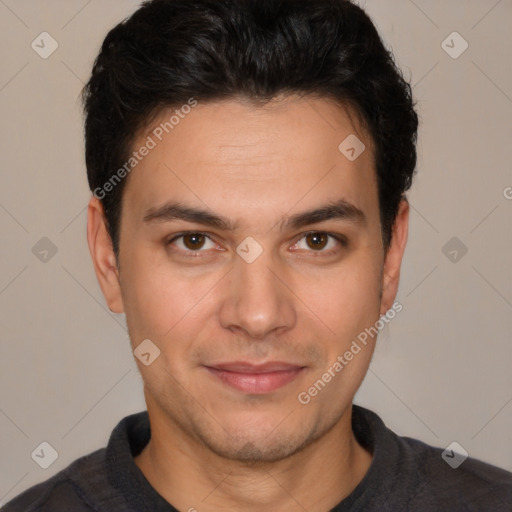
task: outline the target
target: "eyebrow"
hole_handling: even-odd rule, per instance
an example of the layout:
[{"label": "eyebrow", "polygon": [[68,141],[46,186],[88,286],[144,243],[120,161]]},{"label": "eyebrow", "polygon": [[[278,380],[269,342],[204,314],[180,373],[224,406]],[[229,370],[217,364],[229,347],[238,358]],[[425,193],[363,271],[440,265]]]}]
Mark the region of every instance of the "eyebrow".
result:
[{"label": "eyebrow", "polygon": [[[185,205],[178,202],[169,202],[158,208],[150,208],[143,217],[143,223],[160,223],[178,220],[201,224],[227,231],[234,231],[238,230],[238,224],[232,220],[218,215],[207,210]],[[342,220],[357,224],[366,224],[366,216],[361,209],[343,199],[329,203],[324,206],[283,218],[278,224],[281,230],[288,229],[297,229],[309,225],[332,220]]]}]

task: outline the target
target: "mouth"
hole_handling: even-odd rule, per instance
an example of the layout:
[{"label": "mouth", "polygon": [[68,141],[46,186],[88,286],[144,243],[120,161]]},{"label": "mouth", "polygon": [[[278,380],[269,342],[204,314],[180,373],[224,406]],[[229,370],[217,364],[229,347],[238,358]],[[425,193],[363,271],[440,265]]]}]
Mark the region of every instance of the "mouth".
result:
[{"label": "mouth", "polygon": [[222,363],[209,366],[204,366],[208,371],[226,385],[243,392],[251,394],[266,394],[277,390],[290,383],[301,375],[307,367],[281,362],[270,362],[260,365],[245,362],[235,361],[237,362]]}]

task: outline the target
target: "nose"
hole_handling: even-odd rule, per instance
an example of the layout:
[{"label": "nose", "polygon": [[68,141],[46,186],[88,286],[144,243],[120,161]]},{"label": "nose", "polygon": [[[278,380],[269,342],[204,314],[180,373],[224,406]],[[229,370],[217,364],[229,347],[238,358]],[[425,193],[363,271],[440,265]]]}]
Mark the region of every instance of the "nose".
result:
[{"label": "nose", "polygon": [[269,335],[293,328],[296,322],[295,296],[286,281],[284,266],[273,260],[270,251],[265,251],[253,262],[249,263],[237,255],[232,271],[228,273],[223,283],[224,288],[222,305],[219,313],[221,326],[234,332],[241,331],[249,338],[258,339],[263,339]]}]

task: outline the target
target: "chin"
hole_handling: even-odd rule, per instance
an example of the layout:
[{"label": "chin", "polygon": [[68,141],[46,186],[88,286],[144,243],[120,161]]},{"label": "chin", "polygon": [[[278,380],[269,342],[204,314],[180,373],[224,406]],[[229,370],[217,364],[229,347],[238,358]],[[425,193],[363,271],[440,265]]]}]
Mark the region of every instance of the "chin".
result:
[{"label": "chin", "polygon": [[257,441],[243,441],[226,443],[222,445],[214,442],[208,443],[211,451],[223,458],[251,465],[273,463],[287,458],[301,450],[305,444],[310,444],[290,439],[285,440],[283,439],[278,442],[274,442],[269,444],[267,440]]},{"label": "chin", "polygon": [[283,424],[277,423],[277,426],[256,428],[253,424],[250,428],[237,427],[238,433],[233,433],[233,425],[229,434],[227,430],[222,430],[219,437],[214,435],[214,431],[207,429],[196,429],[196,435],[210,451],[221,457],[250,465],[272,463],[285,459],[301,451],[321,437],[329,428],[323,428],[319,425],[308,427],[302,423],[293,430]]}]

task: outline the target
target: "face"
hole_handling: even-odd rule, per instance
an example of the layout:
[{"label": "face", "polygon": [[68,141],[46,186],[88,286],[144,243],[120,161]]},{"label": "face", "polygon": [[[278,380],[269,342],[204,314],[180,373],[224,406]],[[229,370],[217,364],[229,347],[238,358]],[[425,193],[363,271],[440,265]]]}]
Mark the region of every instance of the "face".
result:
[{"label": "face", "polygon": [[[277,460],[293,454],[332,429],[347,412],[368,368],[375,342],[370,338],[350,360],[344,357],[360,333],[372,326],[393,303],[406,236],[407,208],[402,204],[390,250],[383,249],[372,142],[358,126],[356,113],[326,99],[282,97],[261,108],[235,100],[199,104],[159,140],[154,130],[171,115],[165,112],[133,146],[140,149],[150,137],[157,143],[130,173],[123,197],[119,265],[117,269],[97,202],[93,197],[89,211],[89,242],[100,284],[112,311],[125,312],[133,350],[144,340],[151,340],[150,353],[161,353],[148,367],[137,360],[142,375],[150,418],[159,419],[221,456],[241,460]],[[337,147],[350,135],[355,135],[367,147],[357,159],[347,158]],[[315,392],[307,392],[320,380]]]}]

